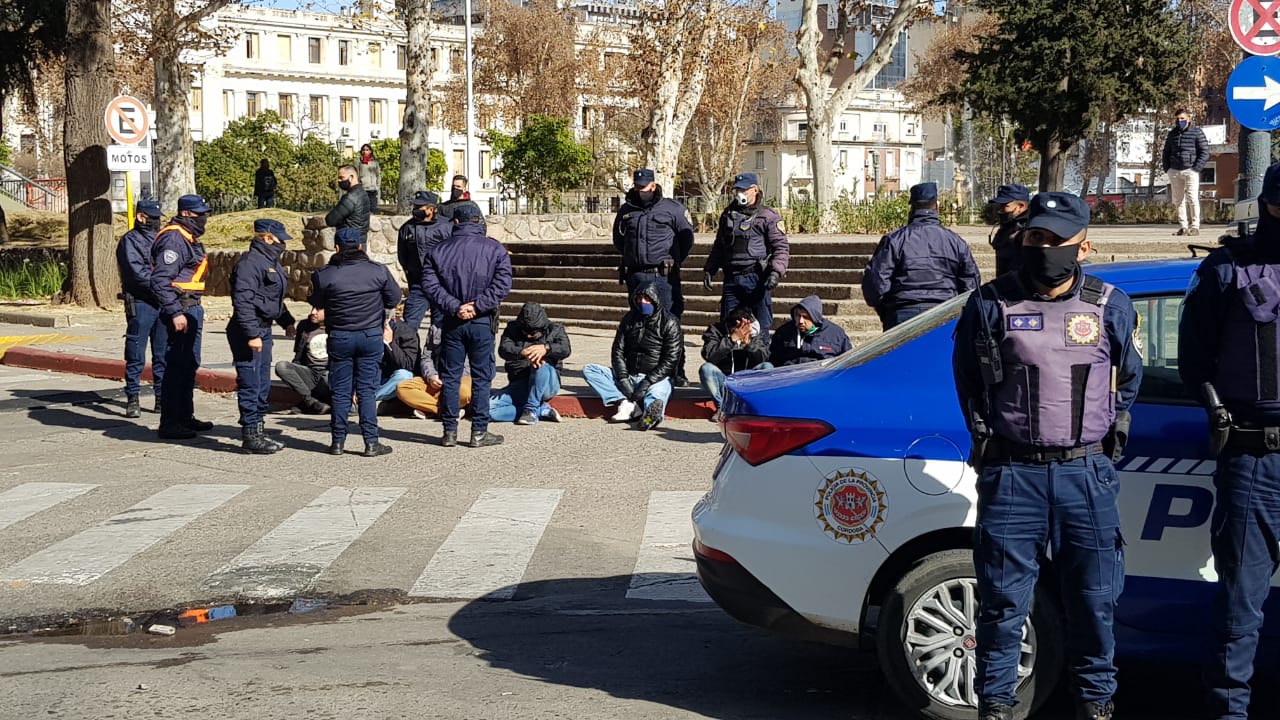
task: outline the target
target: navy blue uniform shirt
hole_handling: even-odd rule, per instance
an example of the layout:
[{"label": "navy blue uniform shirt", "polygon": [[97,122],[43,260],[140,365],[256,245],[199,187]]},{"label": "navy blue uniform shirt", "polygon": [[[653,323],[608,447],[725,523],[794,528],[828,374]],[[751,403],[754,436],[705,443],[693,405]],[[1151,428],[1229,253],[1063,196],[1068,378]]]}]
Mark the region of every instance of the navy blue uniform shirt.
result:
[{"label": "navy blue uniform shirt", "polygon": [[870,307],[895,309],[902,306],[924,303],[939,303],[957,295],[975,289],[980,283],[979,272],[966,242],[952,231],[942,226],[936,210],[917,210],[912,213],[908,224],[884,236],[864,273],[862,288],[865,300]]},{"label": "navy blue uniform shirt", "polygon": [[382,328],[386,318],[385,310],[396,307],[401,301],[402,291],[388,269],[384,266],[369,259],[363,251],[348,250],[335,255],[328,265],[316,271],[312,277],[312,292],[307,301],[314,307],[325,310],[325,326],[328,331],[362,331]]},{"label": "navy blue uniform shirt", "polygon": [[[168,317],[175,317],[184,311],[179,296],[202,297],[204,276],[207,266],[205,249],[199,241],[192,218],[176,217],[157,236],[151,249],[152,269],[150,287],[163,313]],[[180,287],[176,283],[187,287]]]},{"label": "navy blue uniform shirt", "polygon": [[150,286],[150,278],[152,271],[151,252],[158,230],[143,225],[139,225],[123,235],[116,249],[117,262],[123,290],[134,298],[152,305],[158,304]]},{"label": "navy blue uniform shirt", "polygon": [[287,286],[285,272],[279,261],[280,256],[284,249],[284,245],[269,245],[263,240],[256,238],[251,242],[250,249],[241,256],[231,274],[231,283],[233,317],[248,338],[257,337],[263,329],[278,321],[282,328],[288,329],[294,325],[294,319],[284,304]]}]

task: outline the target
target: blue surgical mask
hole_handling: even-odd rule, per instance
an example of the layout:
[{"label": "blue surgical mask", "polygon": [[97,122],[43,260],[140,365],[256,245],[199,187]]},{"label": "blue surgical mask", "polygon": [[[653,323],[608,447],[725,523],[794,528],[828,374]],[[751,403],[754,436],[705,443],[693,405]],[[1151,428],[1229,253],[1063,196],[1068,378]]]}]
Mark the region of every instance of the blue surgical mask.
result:
[{"label": "blue surgical mask", "polygon": [[1176,123],[1178,130],[1184,130],[1188,127],[1189,123],[1188,121],[1178,120]]},{"label": "blue surgical mask", "polygon": [[653,304],[648,303],[639,303],[639,310],[642,315],[647,317],[653,315],[655,308]]}]

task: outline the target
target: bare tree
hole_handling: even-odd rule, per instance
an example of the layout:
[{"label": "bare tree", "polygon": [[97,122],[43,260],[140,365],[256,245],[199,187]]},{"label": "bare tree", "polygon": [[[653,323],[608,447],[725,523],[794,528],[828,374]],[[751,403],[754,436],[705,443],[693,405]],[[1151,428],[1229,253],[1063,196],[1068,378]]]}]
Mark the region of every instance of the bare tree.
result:
[{"label": "bare tree", "polygon": [[67,104],[64,133],[68,197],[70,272],[63,297],[77,304],[107,306],[115,304],[120,285],[115,259],[112,208],[109,193],[111,185],[106,156],[107,134],[102,114],[114,91],[114,54],[110,28],[111,0],[68,0],[67,5],[67,51],[65,63],[66,96],[77,100]]},{"label": "bare tree", "polygon": [[[832,137],[834,127],[857,93],[865,88],[891,61],[893,51],[907,27],[918,18],[932,11],[933,3],[929,0],[900,0],[886,23],[875,22],[875,11],[885,4],[866,0],[847,0],[843,2],[822,2],[818,0],[803,0],[801,25],[795,34],[800,66],[795,79],[805,97],[808,127],[806,139],[814,175],[815,200],[820,212],[820,230],[827,233],[836,229],[836,221],[832,208],[835,195]],[[859,59],[848,45],[859,28],[874,33],[876,46],[869,56]],[[825,44],[823,28],[819,23],[818,4],[824,4],[829,12],[836,6],[838,15],[835,29]],[[847,75],[836,87],[836,78],[846,71]],[[848,71],[848,64],[854,64],[856,69]]]},{"label": "bare tree", "polygon": [[400,172],[397,190],[397,212],[407,214],[410,209],[410,199],[415,191],[427,186],[427,161],[429,149],[431,78],[432,70],[429,54],[429,43],[432,25],[430,18],[431,0],[400,0],[398,8],[403,18],[407,31],[406,83],[407,93],[403,122],[400,132]]}]

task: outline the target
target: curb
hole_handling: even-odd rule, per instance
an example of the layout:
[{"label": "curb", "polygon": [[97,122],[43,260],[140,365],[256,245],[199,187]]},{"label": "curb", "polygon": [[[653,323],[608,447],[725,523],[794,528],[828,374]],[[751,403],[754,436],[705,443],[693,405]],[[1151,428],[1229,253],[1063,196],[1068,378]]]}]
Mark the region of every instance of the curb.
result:
[{"label": "curb", "polygon": [[[7,366],[81,375],[103,379],[124,380],[124,360],[111,359],[40,350],[25,345],[6,350],[0,363]],[[599,398],[560,394],[549,402],[564,418],[605,418],[611,414]],[[715,412],[711,401],[672,397],[668,403],[665,414],[668,419],[710,419]],[[197,373],[197,387],[204,392],[228,394],[236,391],[235,373],[213,371],[201,369]],[[301,398],[286,386],[274,381],[269,396],[271,402],[292,405],[297,404]],[[150,380],[151,374],[149,364],[143,374],[143,380]]]},{"label": "curb", "polygon": [[72,326],[70,315],[54,315],[30,312],[5,310],[0,312],[0,323],[25,325],[48,328],[68,328]]}]

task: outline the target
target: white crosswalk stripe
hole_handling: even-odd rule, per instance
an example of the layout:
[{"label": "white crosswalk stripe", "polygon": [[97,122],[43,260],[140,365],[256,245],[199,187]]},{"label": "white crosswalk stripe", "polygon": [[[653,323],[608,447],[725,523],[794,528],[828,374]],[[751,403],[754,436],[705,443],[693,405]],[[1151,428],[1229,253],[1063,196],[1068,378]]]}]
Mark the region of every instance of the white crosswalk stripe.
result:
[{"label": "white crosswalk stripe", "polygon": [[244,485],[175,485],[159,492],[96,526],[57,543],[22,560],[0,573],[0,582],[50,583],[83,586],[93,582],[206,513],[220,506],[250,486]]},{"label": "white crosswalk stripe", "polygon": [[705,493],[699,491],[654,491],[649,497],[647,519],[635,567],[626,597],[630,599],[669,600],[696,602],[711,602],[697,580],[692,552],[693,531],[691,517],[692,508]]},{"label": "white crosswalk stripe", "polygon": [[313,581],[374,523],[408,489],[396,487],[343,488],[335,487],[323,493],[206,580],[205,588],[244,597],[263,598],[287,597],[309,589]]},{"label": "white crosswalk stripe", "polygon": [[23,484],[0,494],[0,531],[31,516],[79,496],[97,487],[93,484],[32,482]]},{"label": "white crosswalk stripe", "polygon": [[562,490],[502,488],[485,490],[459,522],[432,558],[410,592],[410,596],[457,599],[508,599],[512,597],[563,494]]}]

